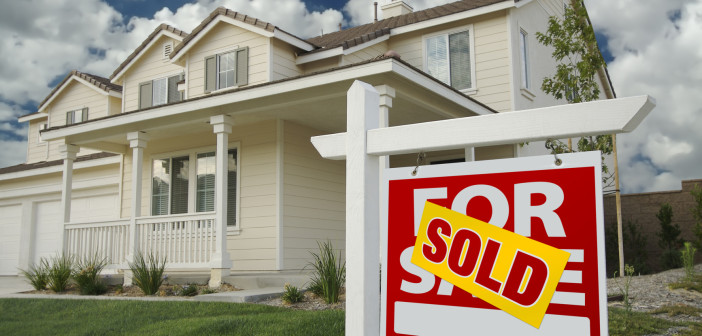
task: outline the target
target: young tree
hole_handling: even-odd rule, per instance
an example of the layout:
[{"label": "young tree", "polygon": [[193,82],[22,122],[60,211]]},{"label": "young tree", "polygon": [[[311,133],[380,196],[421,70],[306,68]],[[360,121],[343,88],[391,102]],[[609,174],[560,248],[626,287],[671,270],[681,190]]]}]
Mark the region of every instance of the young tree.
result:
[{"label": "young tree", "polygon": [[695,220],[695,225],[693,231],[695,238],[694,244],[698,250],[702,250],[702,189],[699,184],[696,184],[691,193],[695,202],[691,211]]},{"label": "young tree", "polygon": [[668,203],[661,204],[661,206],[656,216],[660,224],[661,230],[658,234],[659,238],[659,246],[663,249],[663,253],[661,257],[662,265],[665,270],[680,267],[682,266],[681,254],[679,250],[683,243],[683,239],[679,238],[681,231],[678,225],[672,223],[673,211],[672,206]]}]

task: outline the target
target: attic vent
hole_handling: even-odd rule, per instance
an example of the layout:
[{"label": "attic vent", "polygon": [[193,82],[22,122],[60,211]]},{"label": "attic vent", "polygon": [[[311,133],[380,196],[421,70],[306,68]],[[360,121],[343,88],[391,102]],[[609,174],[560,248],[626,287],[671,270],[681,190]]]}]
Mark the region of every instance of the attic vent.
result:
[{"label": "attic vent", "polygon": [[168,59],[173,49],[173,45],[172,42],[169,42],[163,45],[163,57],[164,59]]}]

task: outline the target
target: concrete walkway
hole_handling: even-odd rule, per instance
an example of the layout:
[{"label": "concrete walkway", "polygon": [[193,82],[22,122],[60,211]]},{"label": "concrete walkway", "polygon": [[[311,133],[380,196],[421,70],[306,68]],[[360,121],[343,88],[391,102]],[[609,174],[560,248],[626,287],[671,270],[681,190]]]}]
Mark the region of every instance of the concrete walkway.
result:
[{"label": "concrete walkway", "polygon": [[0,299],[4,298],[43,299],[79,299],[102,300],[129,300],[152,301],[192,301],[217,302],[251,303],[265,300],[281,296],[283,291],[283,287],[269,287],[200,295],[193,297],[176,297],[172,296],[166,297],[136,297],[114,296],[95,296],[64,294],[21,294],[21,292],[29,291],[33,289],[29,283],[22,277],[4,276],[0,276]]}]

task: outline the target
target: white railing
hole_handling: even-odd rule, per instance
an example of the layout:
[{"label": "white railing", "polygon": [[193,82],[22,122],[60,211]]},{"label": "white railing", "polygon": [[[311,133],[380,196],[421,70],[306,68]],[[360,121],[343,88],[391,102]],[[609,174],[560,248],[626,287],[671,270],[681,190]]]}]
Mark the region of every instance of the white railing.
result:
[{"label": "white railing", "polygon": [[215,212],[175,215],[138,218],[136,222],[137,244],[137,250],[143,253],[153,253],[161,257],[166,257],[169,266],[206,266],[215,250]]},{"label": "white railing", "polygon": [[70,255],[80,258],[89,258],[96,255],[107,258],[108,264],[119,264],[124,262],[128,253],[129,220],[118,220],[116,221],[104,221],[100,223],[81,223],[67,224],[65,227],[65,251]]}]

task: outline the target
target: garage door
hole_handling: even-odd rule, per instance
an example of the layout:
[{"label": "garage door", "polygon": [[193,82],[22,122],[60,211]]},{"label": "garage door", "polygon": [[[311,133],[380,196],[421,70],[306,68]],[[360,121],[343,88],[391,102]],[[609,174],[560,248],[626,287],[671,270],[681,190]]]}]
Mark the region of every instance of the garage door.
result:
[{"label": "garage door", "polygon": [[18,275],[19,244],[20,238],[21,216],[22,209],[21,205],[13,205],[9,206],[0,206],[0,275]]}]

